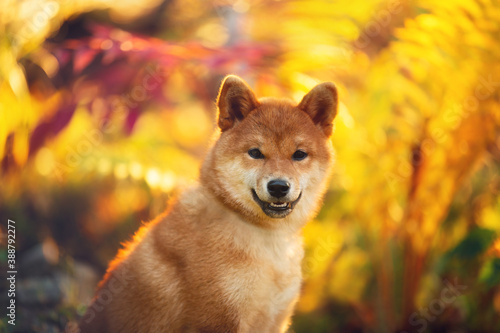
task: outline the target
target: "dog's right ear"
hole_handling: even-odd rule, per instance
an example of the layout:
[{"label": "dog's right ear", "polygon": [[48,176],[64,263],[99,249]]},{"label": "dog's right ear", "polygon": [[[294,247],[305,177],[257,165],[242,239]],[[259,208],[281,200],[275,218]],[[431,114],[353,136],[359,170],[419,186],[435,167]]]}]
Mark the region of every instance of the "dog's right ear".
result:
[{"label": "dog's right ear", "polygon": [[236,122],[240,121],[245,117],[253,110],[260,105],[251,89],[242,79],[234,75],[229,75],[224,80],[221,86],[217,100],[217,104],[219,113],[218,118],[218,124],[222,132],[225,131],[233,127]]},{"label": "dog's right ear", "polygon": [[316,125],[320,127],[325,135],[328,137],[332,134],[333,125],[333,121],[337,114],[338,110],[338,95],[337,90],[334,84],[330,82],[325,82],[315,86],[309,93],[304,96],[298,107],[300,109],[308,114]]}]

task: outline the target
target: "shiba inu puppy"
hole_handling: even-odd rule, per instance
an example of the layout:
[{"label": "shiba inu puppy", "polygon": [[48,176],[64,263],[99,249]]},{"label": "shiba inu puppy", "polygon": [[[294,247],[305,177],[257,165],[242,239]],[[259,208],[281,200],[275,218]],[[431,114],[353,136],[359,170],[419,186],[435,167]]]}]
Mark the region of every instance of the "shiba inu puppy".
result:
[{"label": "shiba inu puppy", "polygon": [[220,135],[202,165],[199,185],[187,190],[170,204],[167,212],[139,230],[134,238],[110,265],[93,301],[80,323],[81,332],[137,333],[162,332],[286,332],[301,286],[301,261],[303,257],[301,229],[318,211],[326,186],[332,158],[332,150],[329,138],[337,111],[337,91],[333,83],[322,83],[313,88],[298,105],[290,101],[271,98],[257,99],[246,83],[236,76],[227,76],[222,84],[217,101]]}]

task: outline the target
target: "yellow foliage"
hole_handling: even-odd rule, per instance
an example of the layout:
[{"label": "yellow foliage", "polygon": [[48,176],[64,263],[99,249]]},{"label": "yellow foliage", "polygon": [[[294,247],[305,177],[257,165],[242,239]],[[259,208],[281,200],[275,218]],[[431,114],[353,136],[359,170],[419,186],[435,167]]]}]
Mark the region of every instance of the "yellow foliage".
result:
[{"label": "yellow foliage", "polygon": [[348,248],[350,249],[336,259],[335,268],[332,270],[329,288],[333,297],[343,302],[347,302],[355,304],[361,299],[366,288],[369,277],[367,267],[369,260],[369,258],[366,252],[360,249],[354,248]]}]

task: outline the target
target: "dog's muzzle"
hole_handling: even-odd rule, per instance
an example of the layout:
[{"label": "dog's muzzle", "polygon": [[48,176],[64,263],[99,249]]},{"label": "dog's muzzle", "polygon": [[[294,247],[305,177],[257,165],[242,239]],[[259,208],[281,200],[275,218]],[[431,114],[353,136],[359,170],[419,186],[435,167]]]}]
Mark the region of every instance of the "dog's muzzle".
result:
[{"label": "dog's muzzle", "polygon": [[290,214],[301,197],[302,191],[296,200],[289,202],[267,202],[260,199],[254,189],[251,190],[254,201],[258,203],[261,208],[266,215],[272,218],[283,218]]}]

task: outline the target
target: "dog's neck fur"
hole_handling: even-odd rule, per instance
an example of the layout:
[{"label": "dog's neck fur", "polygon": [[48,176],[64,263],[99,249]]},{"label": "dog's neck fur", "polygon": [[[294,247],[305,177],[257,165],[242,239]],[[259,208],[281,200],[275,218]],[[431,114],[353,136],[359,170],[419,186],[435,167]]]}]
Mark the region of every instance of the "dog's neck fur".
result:
[{"label": "dog's neck fur", "polygon": [[291,242],[301,244],[301,225],[287,221],[278,220],[276,223],[280,223],[280,227],[272,228],[266,228],[252,220],[248,219],[224,204],[211,189],[204,184],[200,183],[183,193],[179,199],[179,203],[192,211],[197,211],[205,217],[203,219],[199,219],[197,223],[203,223],[203,227],[219,232],[221,236],[230,237],[237,243],[241,244],[243,248],[253,249],[261,246],[268,247],[275,247],[282,243],[285,244]]}]

